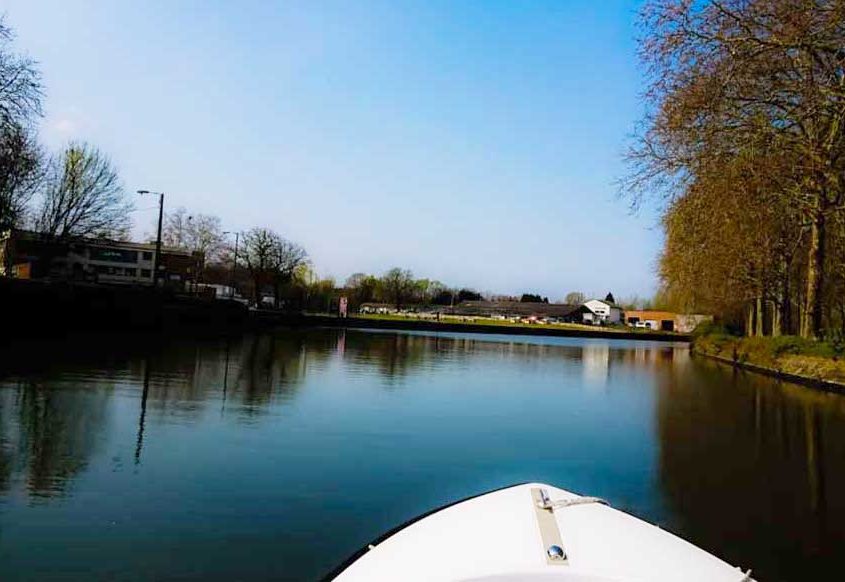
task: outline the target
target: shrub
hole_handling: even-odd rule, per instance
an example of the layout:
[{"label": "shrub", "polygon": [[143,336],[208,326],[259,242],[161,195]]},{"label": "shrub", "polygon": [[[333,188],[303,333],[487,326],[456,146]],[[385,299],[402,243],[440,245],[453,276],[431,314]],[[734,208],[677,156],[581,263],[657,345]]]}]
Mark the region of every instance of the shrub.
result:
[{"label": "shrub", "polygon": [[697,338],[705,336],[732,336],[733,334],[722,324],[711,320],[702,322],[697,325],[692,334],[694,338]]}]

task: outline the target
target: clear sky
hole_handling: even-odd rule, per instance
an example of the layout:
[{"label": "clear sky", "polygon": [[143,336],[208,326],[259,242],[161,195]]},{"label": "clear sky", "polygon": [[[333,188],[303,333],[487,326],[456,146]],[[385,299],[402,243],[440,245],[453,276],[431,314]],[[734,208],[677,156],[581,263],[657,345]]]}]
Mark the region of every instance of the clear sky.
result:
[{"label": "clear sky", "polygon": [[[90,141],[110,154],[130,191],[143,188],[167,192],[166,206],[219,215],[228,231],[266,225],[306,247],[319,274],[343,279],[354,271],[380,273],[393,266],[409,268],[417,275],[500,293],[538,292],[555,300],[572,290],[621,296],[653,293],[660,234],[653,212],[630,216],[625,202],[617,199],[614,182],[623,172],[621,154],[643,108],[641,72],[634,51],[636,3],[616,1],[414,1],[282,2],[2,0],[8,23],[18,32],[17,45],[39,61],[47,89],[42,141],[56,149],[71,138]],[[152,231],[152,199],[140,199],[135,217],[137,235]]]}]

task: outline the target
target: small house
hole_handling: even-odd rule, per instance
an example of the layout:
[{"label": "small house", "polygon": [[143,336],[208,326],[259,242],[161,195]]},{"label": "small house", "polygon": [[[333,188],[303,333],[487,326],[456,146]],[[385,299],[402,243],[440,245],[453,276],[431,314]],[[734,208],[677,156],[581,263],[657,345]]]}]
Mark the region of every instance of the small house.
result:
[{"label": "small house", "polygon": [[596,325],[612,325],[621,323],[623,317],[621,308],[614,303],[603,300],[593,299],[584,303],[580,310],[580,323]]}]

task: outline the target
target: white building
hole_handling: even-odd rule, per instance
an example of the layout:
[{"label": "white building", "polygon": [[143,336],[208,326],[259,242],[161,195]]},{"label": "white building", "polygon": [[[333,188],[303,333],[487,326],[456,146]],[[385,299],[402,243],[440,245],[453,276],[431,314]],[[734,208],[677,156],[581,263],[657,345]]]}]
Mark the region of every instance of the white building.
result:
[{"label": "white building", "polygon": [[[26,279],[43,279],[85,281],[110,284],[153,285],[156,245],[152,243],[138,243],[86,237],[66,237],[58,238],[35,232],[16,229],[0,235],[0,275]],[[193,281],[202,264],[202,255],[181,249],[162,247],[159,265],[160,277],[172,285],[182,286],[186,281]]]},{"label": "white building", "polygon": [[622,321],[622,310],[615,304],[605,301],[596,299],[592,299],[583,304],[582,315],[583,323],[597,325],[608,325],[617,324]]},{"label": "white building", "polygon": [[78,270],[80,278],[84,274],[93,276],[99,283],[152,284],[155,249],[154,245],[118,241],[88,240],[79,239],[70,243],[67,255],[58,261],[65,263],[68,272],[74,275]]}]

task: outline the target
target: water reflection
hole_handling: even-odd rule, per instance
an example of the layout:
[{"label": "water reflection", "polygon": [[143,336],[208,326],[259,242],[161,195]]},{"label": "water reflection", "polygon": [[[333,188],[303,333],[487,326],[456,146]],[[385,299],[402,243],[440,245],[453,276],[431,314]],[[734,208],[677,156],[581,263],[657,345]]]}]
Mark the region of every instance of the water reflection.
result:
[{"label": "water reflection", "polygon": [[583,375],[584,379],[588,384],[596,386],[606,386],[608,380],[610,368],[610,347],[607,345],[596,345],[592,346],[585,346],[583,350]]},{"label": "water reflection", "polygon": [[222,417],[253,423],[275,403],[293,402],[310,369],[322,370],[332,358],[345,363],[349,372],[377,373],[386,388],[398,386],[406,379],[438,368],[462,365],[471,360],[483,358],[520,364],[558,361],[581,371],[587,385],[606,386],[614,365],[647,368],[688,359],[687,346],[646,345],[611,349],[607,343],[570,341],[556,344],[509,337],[488,337],[330,331],[289,330],[282,333],[248,334],[241,337],[211,340],[148,338],[87,338],[84,349],[71,345],[62,358],[59,351],[47,369],[28,359],[29,346],[10,354],[0,364],[12,368],[12,375],[0,384],[0,487],[7,491],[12,482],[24,480],[29,494],[43,498],[62,494],[75,476],[84,469],[110,418],[108,410],[116,392],[132,394],[135,400],[134,464],[143,462],[145,440],[160,422],[199,423],[211,406],[219,410]]},{"label": "water reflection", "polygon": [[845,499],[840,493],[830,500],[828,491],[842,491],[845,448],[845,400],[841,396],[815,392],[748,373],[732,371],[714,363],[696,360],[695,366],[663,378],[657,402],[657,427],[660,445],[660,485],[678,520],[676,525],[709,548],[718,549],[728,559],[740,564],[750,545],[757,547],[755,568],[777,576],[771,579],[822,579],[840,559],[833,550],[845,547]]},{"label": "water reflection", "polygon": [[[0,563],[0,578],[44,561],[35,548],[60,523],[51,559],[82,560],[67,541],[83,533],[109,576],[137,562],[121,548],[146,544],[145,557],[185,555],[184,563],[204,563],[206,579],[246,577],[310,579],[334,565],[321,556],[315,514],[335,531],[338,544],[351,551],[385,529],[435,504],[511,482],[540,479],[610,498],[617,505],[660,523],[739,565],[751,567],[765,580],[821,578],[825,568],[845,567],[845,398],[813,392],[692,358],[685,345],[542,338],[322,330],[285,330],[226,338],[144,337],[94,337],[55,346],[16,345],[0,351],[0,530],[0,555],[22,557],[18,565]],[[99,521],[86,530],[86,519],[113,498],[112,512],[133,524],[122,532],[101,532]],[[249,555],[233,573],[231,552]],[[174,565],[164,558],[159,569],[148,570],[152,579]],[[279,563],[286,555],[285,571],[260,570]],[[14,525],[44,519],[24,532]],[[204,549],[218,535],[220,552]],[[133,471],[118,471],[125,458]],[[33,503],[45,512],[27,513]]]},{"label": "water reflection", "polygon": [[109,420],[107,412],[108,396],[105,392],[87,390],[77,393],[69,393],[57,387],[34,382],[21,381],[0,391],[0,425],[2,429],[0,453],[0,487],[7,491],[13,480],[20,479],[30,498],[37,499],[63,495],[72,479],[85,469],[90,456],[98,446],[99,440]]},{"label": "water reflection", "polygon": [[134,458],[136,465],[140,464],[145,424],[147,404],[149,395],[150,379],[150,372],[151,374],[149,359],[144,362],[144,374],[142,388],[140,410],[138,424],[138,433]]}]

